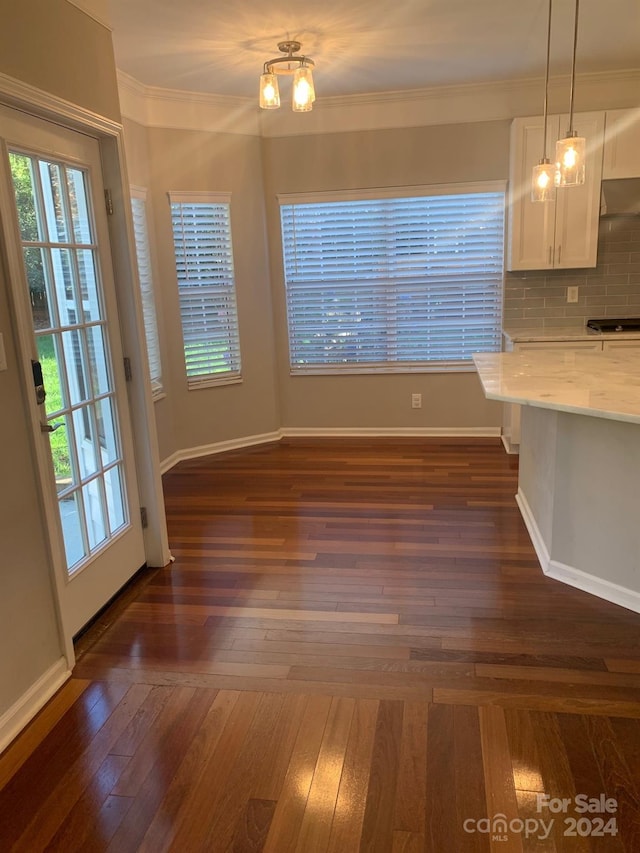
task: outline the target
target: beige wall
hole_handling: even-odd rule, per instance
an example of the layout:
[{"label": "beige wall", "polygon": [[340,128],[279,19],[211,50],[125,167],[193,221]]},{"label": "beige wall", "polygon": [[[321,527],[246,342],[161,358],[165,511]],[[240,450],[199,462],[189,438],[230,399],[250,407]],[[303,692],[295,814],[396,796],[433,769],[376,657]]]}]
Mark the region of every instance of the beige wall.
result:
[{"label": "beige wall", "polygon": [[118,92],[115,83],[115,65],[110,31],[64,0],[5,0],[0,6],[10,8],[1,18],[0,31],[0,71],[10,76],[106,117],[120,120]]},{"label": "beige wall", "polygon": [[[509,149],[509,121],[468,124],[266,139],[262,143],[277,348],[282,427],[431,428],[499,427],[502,407],[485,399],[475,373],[428,373],[329,377],[289,376],[286,315],[278,202],[276,196],[281,193],[305,192],[458,182],[504,180],[508,177]],[[423,394],[423,409],[411,410],[409,398],[415,391]]]},{"label": "beige wall", "polygon": [[62,654],[57,627],[51,573],[30,438],[30,428],[26,420],[21,376],[11,328],[9,323],[8,284],[0,265],[0,331],[3,335],[8,365],[7,371],[0,372],[0,472],[0,607],[0,717]]},{"label": "beige wall", "polygon": [[[8,357],[8,370],[0,373],[0,646],[0,715],[18,701],[25,692],[61,656],[44,522],[38,498],[39,491],[16,349],[8,283],[0,265],[0,327]],[[10,4],[10,13],[3,15],[0,27],[0,72],[25,82],[111,118],[118,117],[118,98],[110,33],[64,0],[21,0]]]},{"label": "beige wall", "polygon": [[[164,324],[162,355],[167,397],[155,405],[162,459],[176,451],[244,437],[270,433],[280,427],[275,370],[271,298],[265,226],[260,140],[254,137],[156,128],[147,130],[149,158],[149,185],[155,223],[158,277],[157,287]],[[243,379],[242,383],[188,391],[183,354],[168,191],[207,191],[231,193],[231,214]],[[140,137],[138,132],[135,141],[128,147],[127,156],[139,160],[141,153]],[[130,177],[144,176],[143,166],[137,163],[130,169]],[[165,427],[165,419],[171,422],[171,428]]]}]

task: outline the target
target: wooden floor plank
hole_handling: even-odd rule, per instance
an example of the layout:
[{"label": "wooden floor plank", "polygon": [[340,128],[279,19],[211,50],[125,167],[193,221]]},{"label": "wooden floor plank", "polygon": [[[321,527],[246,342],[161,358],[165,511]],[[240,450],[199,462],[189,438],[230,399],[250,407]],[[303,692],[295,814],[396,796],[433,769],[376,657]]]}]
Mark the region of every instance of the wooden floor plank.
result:
[{"label": "wooden floor plank", "polygon": [[349,734],[349,738],[345,752],[342,772],[327,849],[328,853],[342,853],[342,851],[359,849],[365,813],[370,774],[369,770],[374,746],[379,704],[378,700],[357,700]]},{"label": "wooden floor plank", "polygon": [[453,711],[453,729],[455,776],[456,827],[460,845],[464,844],[466,853],[485,853],[489,848],[489,838],[479,833],[467,833],[463,836],[465,821],[472,820],[476,821],[484,817],[487,800],[485,777],[483,771],[482,738],[478,709],[470,706],[454,706]]},{"label": "wooden floor plank", "polygon": [[[508,823],[518,818],[518,805],[516,795],[504,714],[503,709],[495,706],[482,706],[479,710],[480,727],[486,797],[487,815],[491,821],[498,814],[504,815]],[[508,832],[503,840],[497,842],[496,846],[508,853],[523,853],[523,845],[521,833]],[[493,851],[494,845],[492,841],[491,846]]]},{"label": "wooden floor plank", "polygon": [[265,853],[276,853],[295,850],[306,807],[312,780],[331,706],[331,699],[327,697],[319,697],[317,701],[309,702],[299,729],[289,765],[264,848]]},{"label": "wooden floor plank", "polygon": [[427,732],[428,704],[423,702],[406,702],[404,708],[400,758],[393,821],[394,832],[401,831],[424,837],[425,831],[426,769],[427,761]]},{"label": "wooden floor plank", "polygon": [[383,700],[379,706],[370,768],[370,772],[360,850],[386,852],[393,847],[394,810],[400,765],[403,719],[403,702]]},{"label": "wooden floor plank", "polygon": [[306,806],[297,841],[296,848],[297,853],[324,853],[328,845],[344,762],[355,706],[355,700],[348,698],[334,698],[331,705],[317,761],[307,799]]},{"label": "wooden floor plank", "polygon": [[436,853],[451,846],[455,847],[459,840],[460,830],[457,824],[455,764],[454,715],[454,708],[446,705],[431,705],[428,709],[427,748],[426,758],[425,837],[425,853]]}]

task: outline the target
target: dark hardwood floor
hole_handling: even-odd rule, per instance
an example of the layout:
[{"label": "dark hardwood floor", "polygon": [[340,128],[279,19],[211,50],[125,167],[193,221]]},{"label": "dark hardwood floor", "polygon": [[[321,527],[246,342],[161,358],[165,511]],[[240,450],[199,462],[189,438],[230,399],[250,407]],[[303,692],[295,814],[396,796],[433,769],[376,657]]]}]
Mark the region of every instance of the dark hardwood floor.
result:
[{"label": "dark hardwood floor", "polygon": [[[123,851],[334,851],[461,853],[468,851],[640,852],[640,616],[543,577],[515,501],[517,460],[506,455],[497,440],[289,441],[180,464],[164,477],[174,565],[150,572],[105,614],[81,642],[74,676],[0,759],[0,850]],[[580,795],[599,799],[600,811],[581,812]]]}]

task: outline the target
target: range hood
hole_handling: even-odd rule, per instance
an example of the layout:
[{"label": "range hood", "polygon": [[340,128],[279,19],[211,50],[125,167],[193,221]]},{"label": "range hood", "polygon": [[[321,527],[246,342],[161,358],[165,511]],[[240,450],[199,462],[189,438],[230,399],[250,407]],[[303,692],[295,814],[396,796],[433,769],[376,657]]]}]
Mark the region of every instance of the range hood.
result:
[{"label": "range hood", "polygon": [[626,179],[615,179],[603,180],[601,185],[602,189],[600,213],[601,216],[626,215],[640,215],[640,178],[628,178]]}]

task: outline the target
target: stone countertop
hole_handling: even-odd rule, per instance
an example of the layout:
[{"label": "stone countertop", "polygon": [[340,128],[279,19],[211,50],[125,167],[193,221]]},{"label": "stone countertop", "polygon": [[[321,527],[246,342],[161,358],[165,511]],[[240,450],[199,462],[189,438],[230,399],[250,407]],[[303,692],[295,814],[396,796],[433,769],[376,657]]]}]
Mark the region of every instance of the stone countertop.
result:
[{"label": "stone countertop", "polygon": [[640,332],[610,332],[602,333],[591,330],[584,326],[566,327],[547,328],[535,327],[519,329],[503,328],[503,336],[507,343],[541,342],[558,341],[573,341],[599,339],[607,340],[612,339],[640,339]]},{"label": "stone countertop", "polygon": [[557,350],[550,352],[479,353],[473,357],[486,398],[633,423],[640,423],[640,353],[624,350],[612,352],[568,351]]}]

